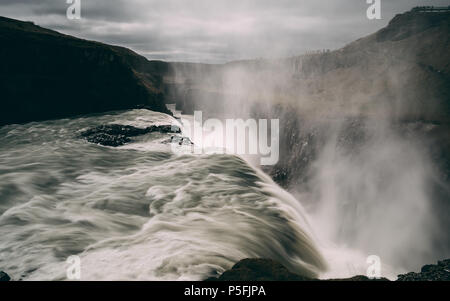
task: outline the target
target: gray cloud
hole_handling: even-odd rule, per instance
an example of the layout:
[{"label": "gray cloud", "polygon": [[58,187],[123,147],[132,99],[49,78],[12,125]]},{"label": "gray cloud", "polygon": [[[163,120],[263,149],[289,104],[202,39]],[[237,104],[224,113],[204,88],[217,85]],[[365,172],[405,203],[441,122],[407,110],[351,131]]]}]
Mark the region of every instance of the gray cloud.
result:
[{"label": "gray cloud", "polygon": [[417,5],[449,5],[449,0],[382,0],[382,20],[367,20],[366,15],[367,4],[365,0],[178,0],[82,0],[82,20],[68,20],[65,15],[68,5],[65,0],[0,0],[0,10],[2,15],[23,20],[30,20],[42,26],[80,37],[128,47],[152,59],[206,62],[222,62],[236,59],[292,55],[300,54],[308,50],[323,49],[336,49],[358,38],[371,33],[386,25],[395,14],[403,12]]}]

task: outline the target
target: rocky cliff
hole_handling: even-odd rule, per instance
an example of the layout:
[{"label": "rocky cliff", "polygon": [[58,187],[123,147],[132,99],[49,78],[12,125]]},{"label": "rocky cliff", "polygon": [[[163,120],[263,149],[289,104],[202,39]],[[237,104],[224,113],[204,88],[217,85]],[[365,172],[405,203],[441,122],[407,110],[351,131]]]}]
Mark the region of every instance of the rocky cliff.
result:
[{"label": "rocky cliff", "polygon": [[150,61],[128,49],[76,38],[37,26],[30,22],[26,22],[0,17],[0,103],[0,125],[65,117],[81,114],[102,112],[112,110],[127,109],[139,106],[162,112],[168,113],[163,100],[162,79],[168,68],[167,62]]}]

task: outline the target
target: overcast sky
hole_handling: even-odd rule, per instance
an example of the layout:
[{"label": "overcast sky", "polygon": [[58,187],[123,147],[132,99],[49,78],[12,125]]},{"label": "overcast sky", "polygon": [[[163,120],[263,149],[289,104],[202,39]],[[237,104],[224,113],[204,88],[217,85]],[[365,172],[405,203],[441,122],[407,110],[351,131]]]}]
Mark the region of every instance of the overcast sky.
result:
[{"label": "overcast sky", "polygon": [[395,14],[404,12],[418,5],[450,5],[450,0],[381,0],[381,20],[369,20],[366,16],[366,11],[369,6],[365,0],[81,0],[81,20],[67,20],[66,11],[69,6],[65,0],[0,0],[0,15],[34,22],[41,26],[79,37],[127,47],[151,59],[157,59],[170,61],[223,62],[237,59],[297,55],[309,50],[339,48],[356,39],[374,32],[386,25]]}]

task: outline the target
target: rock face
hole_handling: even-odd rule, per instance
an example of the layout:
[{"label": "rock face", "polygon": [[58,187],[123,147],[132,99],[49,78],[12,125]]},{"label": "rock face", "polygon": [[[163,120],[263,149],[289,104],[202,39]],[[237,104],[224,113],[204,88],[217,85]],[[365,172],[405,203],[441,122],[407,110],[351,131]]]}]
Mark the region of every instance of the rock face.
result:
[{"label": "rock face", "polygon": [[9,281],[10,279],[9,275],[2,271],[0,271],[0,282]]},{"label": "rock face", "polygon": [[146,134],[153,132],[168,133],[180,133],[181,131],[179,127],[170,125],[162,125],[158,126],[154,125],[146,128],[138,128],[128,125],[110,124],[108,125],[103,125],[83,131],[80,135],[83,137],[89,142],[107,146],[117,147],[127,143],[131,141],[130,137],[140,136]]},{"label": "rock face", "polygon": [[67,117],[82,114],[143,107],[160,112],[169,113],[164,104],[164,95],[161,87],[163,75],[169,67],[167,63],[156,61],[150,61],[128,49],[76,38],[37,26],[30,22],[26,22],[0,17],[0,88],[0,125]]},{"label": "rock face", "polygon": [[415,273],[413,272],[401,275],[398,276],[398,281],[450,281],[450,259],[445,259],[447,260],[438,261],[438,263],[434,265],[426,265],[422,267],[420,273]]}]

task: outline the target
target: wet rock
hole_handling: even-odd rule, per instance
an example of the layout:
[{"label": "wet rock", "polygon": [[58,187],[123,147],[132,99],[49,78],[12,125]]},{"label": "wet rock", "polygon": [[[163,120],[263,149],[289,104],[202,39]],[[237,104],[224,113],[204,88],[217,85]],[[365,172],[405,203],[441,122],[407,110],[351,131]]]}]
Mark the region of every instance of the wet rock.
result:
[{"label": "wet rock", "polygon": [[362,275],[358,275],[348,278],[344,278],[332,279],[320,280],[323,281],[389,281],[389,279],[385,278],[378,278],[372,279],[367,277],[367,276]]},{"label": "wet rock", "polygon": [[171,138],[162,142],[163,143],[167,144],[168,143],[172,143],[177,144],[181,146],[182,145],[194,145],[194,144],[188,137],[178,136],[171,136]]},{"label": "wet rock", "polygon": [[220,277],[216,278],[212,277],[205,280],[208,281],[390,281],[385,278],[375,279],[371,279],[365,276],[360,275],[349,278],[339,279],[329,279],[325,280],[309,278],[292,273],[285,267],[276,261],[269,259],[243,259],[237,263],[229,270],[224,272]]},{"label": "wet rock", "polygon": [[8,274],[2,271],[0,271],[0,282],[6,281],[10,281],[10,278]]},{"label": "wet rock", "polygon": [[216,280],[223,281],[298,281],[313,280],[292,273],[282,265],[270,259],[243,259],[234,265],[230,270],[226,271],[218,278],[208,278],[207,281],[212,281]]},{"label": "wet rock", "polygon": [[445,259],[447,260],[438,261],[438,263],[433,265],[426,265],[422,267],[420,273],[411,272],[406,274],[398,275],[397,281],[450,281],[450,259]]},{"label": "wet rock", "polygon": [[94,143],[106,146],[110,146],[115,147],[120,146],[131,141],[131,139],[123,135],[113,135],[102,133],[98,133],[91,136],[86,137],[86,140],[92,143]]},{"label": "wet rock", "polygon": [[173,125],[162,125],[158,126],[152,126],[147,128],[147,130],[149,130],[152,132],[157,131],[163,133],[181,133],[181,129],[177,126]]},{"label": "wet rock", "polygon": [[128,125],[111,124],[107,125],[103,125],[83,131],[80,135],[83,137],[89,142],[98,144],[106,146],[110,146],[115,147],[123,145],[131,141],[130,137],[133,137],[147,134],[152,132],[169,133],[180,133],[181,131],[179,127],[172,125],[153,125],[149,127],[145,128],[138,128]]}]

